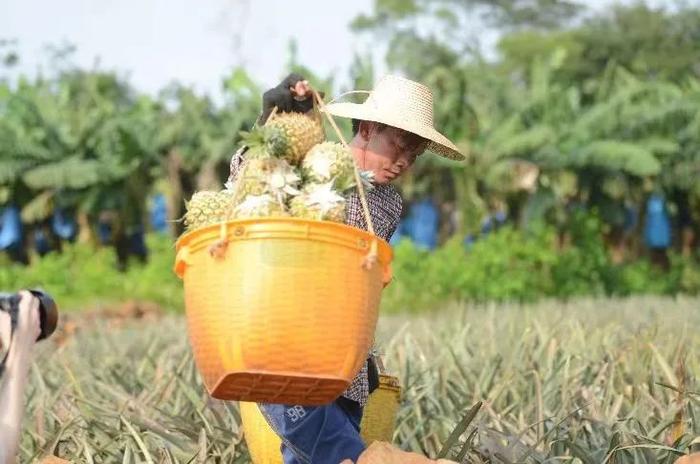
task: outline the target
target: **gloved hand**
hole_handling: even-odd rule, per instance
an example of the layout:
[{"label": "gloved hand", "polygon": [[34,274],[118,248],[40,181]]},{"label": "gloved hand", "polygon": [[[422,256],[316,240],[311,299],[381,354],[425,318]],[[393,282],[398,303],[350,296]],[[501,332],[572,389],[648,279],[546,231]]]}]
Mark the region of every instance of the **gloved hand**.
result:
[{"label": "gloved hand", "polygon": [[[309,83],[304,77],[296,73],[291,73],[277,86],[267,91],[263,95],[263,110],[258,122],[259,125],[264,124],[275,106],[278,112],[294,112],[305,113],[313,110],[313,97]],[[318,93],[323,96],[322,92]]]}]

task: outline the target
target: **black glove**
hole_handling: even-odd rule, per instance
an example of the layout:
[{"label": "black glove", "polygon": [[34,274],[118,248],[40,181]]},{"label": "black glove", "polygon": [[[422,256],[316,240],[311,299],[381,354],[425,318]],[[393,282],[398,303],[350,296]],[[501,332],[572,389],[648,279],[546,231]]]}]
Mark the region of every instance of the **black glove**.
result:
[{"label": "black glove", "polygon": [[[294,112],[305,113],[313,109],[313,96],[304,77],[296,73],[291,73],[277,86],[267,91],[263,95],[263,110],[258,122],[259,125],[263,124],[268,118],[275,106],[278,112]],[[295,89],[300,82],[305,83],[302,87],[306,93],[300,96]],[[323,97],[323,92],[319,94]]]}]

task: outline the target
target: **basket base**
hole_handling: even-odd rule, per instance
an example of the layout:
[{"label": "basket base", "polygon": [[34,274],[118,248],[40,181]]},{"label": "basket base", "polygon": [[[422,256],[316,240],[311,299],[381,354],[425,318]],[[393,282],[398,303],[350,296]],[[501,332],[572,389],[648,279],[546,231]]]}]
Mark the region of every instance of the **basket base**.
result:
[{"label": "basket base", "polygon": [[263,403],[292,404],[296,405],[315,406],[328,404],[338,398],[349,385],[348,381],[341,378],[333,377],[306,376],[295,374],[289,374],[285,375],[246,371],[230,373],[219,380],[210,392],[211,397],[223,400],[232,400]]}]

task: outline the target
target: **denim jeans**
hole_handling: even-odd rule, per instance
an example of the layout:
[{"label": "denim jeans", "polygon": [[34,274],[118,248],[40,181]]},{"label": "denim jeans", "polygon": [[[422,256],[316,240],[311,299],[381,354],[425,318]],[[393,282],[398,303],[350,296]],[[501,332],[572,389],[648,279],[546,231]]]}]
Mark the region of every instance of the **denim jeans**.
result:
[{"label": "denim jeans", "polygon": [[337,464],[346,459],[357,460],[366,447],[359,434],[363,409],[357,402],[341,397],[332,403],[324,406],[309,406],[270,404],[258,404],[259,408],[269,424],[282,440],[281,451],[284,464]]}]

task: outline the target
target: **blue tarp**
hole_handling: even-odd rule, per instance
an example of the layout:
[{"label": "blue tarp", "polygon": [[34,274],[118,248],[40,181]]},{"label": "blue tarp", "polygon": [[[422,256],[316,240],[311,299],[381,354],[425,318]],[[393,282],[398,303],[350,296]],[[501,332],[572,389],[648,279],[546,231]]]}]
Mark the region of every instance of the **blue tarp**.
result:
[{"label": "blue tarp", "polygon": [[0,216],[0,249],[8,249],[20,245],[22,242],[22,227],[20,213],[19,209],[14,206],[4,207]]},{"label": "blue tarp", "polygon": [[508,218],[506,212],[502,211],[498,211],[488,215],[482,222],[480,231],[477,235],[469,234],[463,239],[463,245],[468,248],[474,245],[479,239],[484,238],[489,234],[497,230],[501,227],[506,224]]},{"label": "blue tarp", "polygon": [[644,231],[646,245],[650,248],[655,249],[661,249],[668,248],[671,243],[671,225],[670,220],[666,206],[664,197],[660,194],[654,192],[649,198],[647,202],[647,207]]},{"label": "blue tarp", "polygon": [[437,246],[439,222],[439,214],[437,209],[433,202],[429,199],[422,199],[414,204],[410,211],[410,219],[409,223],[410,229],[409,234],[413,242],[419,247],[427,249],[433,249]]},{"label": "blue tarp", "polygon": [[496,213],[487,216],[482,222],[481,234],[485,236],[491,232],[497,230],[506,222],[507,216],[505,212],[501,211],[497,211]]},{"label": "blue tarp", "polygon": [[145,236],[144,232],[143,227],[139,226],[136,229],[127,235],[129,253],[138,256],[142,257],[146,257],[148,253],[145,241]]},{"label": "blue tarp", "polygon": [[37,253],[42,256],[51,251],[51,244],[48,237],[44,230],[40,229],[36,229],[34,232],[34,247]]},{"label": "blue tarp", "polygon": [[623,227],[624,232],[628,233],[632,233],[636,228],[638,224],[639,218],[639,212],[636,206],[627,204],[629,205],[625,205],[625,216]]},{"label": "blue tarp", "polygon": [[408,234],[409,222],[407,218],[400,221],[398,225],[396,230],[392,236],[390,240],[390,245],[395,246],[404,238],[408,238]]},{"label": "blue tarp", "polygon": [[154,195],[152,207],[150,213],[150,221],[152,229],[159,232],[168,232],[168,225],[167,221],[168,217],[166,197],[162,194]]},{"label": "blue tarp", "polygon": [[62,239],[67,240],[71,240],[76,236],[77,230],[77,226],[75,220],[67,215],[62,209],[56,208],[53,213],[52,220],[52,229],[55,234]]},{"label": "blue tarp", "polygon": [[97,233],[99,241],[103,245],[107,244],[111,241],[112,235],[112,227],[110,223],[99,220],[97,226]]}]

